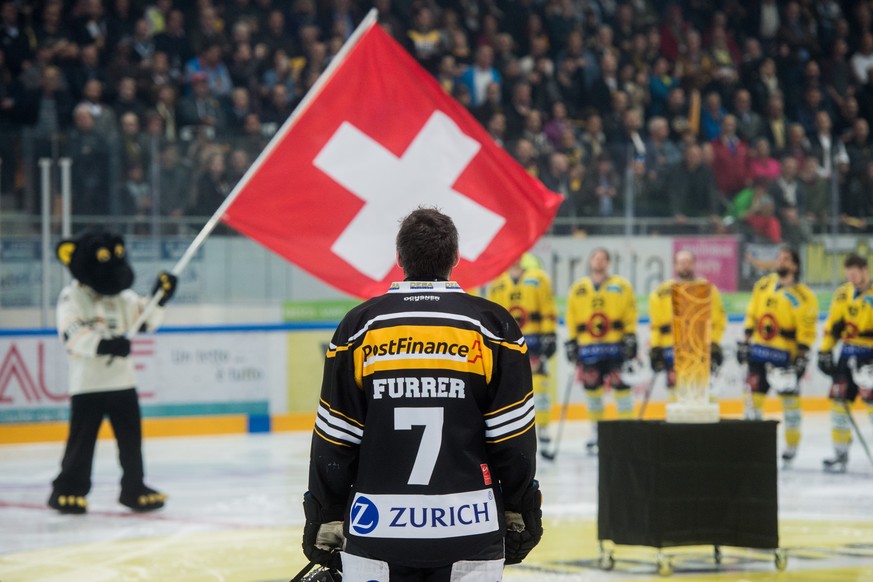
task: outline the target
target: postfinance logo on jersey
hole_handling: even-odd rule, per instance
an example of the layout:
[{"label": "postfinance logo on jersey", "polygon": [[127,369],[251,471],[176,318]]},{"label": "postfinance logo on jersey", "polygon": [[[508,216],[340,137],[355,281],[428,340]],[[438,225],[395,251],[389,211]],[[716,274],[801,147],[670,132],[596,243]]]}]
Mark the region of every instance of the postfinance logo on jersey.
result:
[{"label": "postfinance logo on jersey", "polygon": [[498,529],[497,508],[491,488],[482,490],[443,495],[378,495],[357,493],[351,506],[349,529],[350,534],[364,537],[438,539],[487,533]]},{"label": "postfinance logo on jersey", "polygon": [[355,349],[356,369],[361,370],[364,376],[380,371],[391,371],[407,369],[437,369],[458,371],[490,376],[492,357],[491,349],[487,346],[478,332],[446,326],[398,326],[389,328],[372,330],[367,333],[361,345]]}]

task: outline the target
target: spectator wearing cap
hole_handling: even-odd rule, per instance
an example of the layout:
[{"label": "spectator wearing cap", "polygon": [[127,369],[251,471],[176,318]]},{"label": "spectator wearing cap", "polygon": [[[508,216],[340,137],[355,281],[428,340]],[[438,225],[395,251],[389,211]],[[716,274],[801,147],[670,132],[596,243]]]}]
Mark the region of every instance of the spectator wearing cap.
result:
[{"label": "spectator wearing cap", "polygon": [[222,60],[222,46],[220,42],[211,41],[206,44],[198,56],[190,60],[185,66],[186,76],[193,85],[194,75],[201,75],[206,77],[209,93],[216,98],[224,98],[229,97],[233,85],[227,67]]}]

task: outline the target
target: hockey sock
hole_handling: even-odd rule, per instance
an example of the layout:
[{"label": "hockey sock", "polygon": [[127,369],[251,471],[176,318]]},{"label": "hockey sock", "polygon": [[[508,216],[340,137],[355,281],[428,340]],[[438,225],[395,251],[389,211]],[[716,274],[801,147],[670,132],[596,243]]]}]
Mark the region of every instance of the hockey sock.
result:
[{"label": "hockey sock", "polygon": [[549,376],[542,374],[533,374],[533,383],[536,423],[539,430],[545,431],[550,424],[551,416],[551,402],[549,382]]},{"label": "hockey sock", "polygon": [[675,387],[671,387],[669,386],[667,387],[668,397],[668,402],[676,402],[677,400],[676,391]]},{"label": "hockey sock", "polygon": [[589,419],[595,424],[604,419],[604,391],[603,386],[592,390],[586,390],[586,395],[588,406]]},{"label": "hockey sock", "polygon": [[867,410],[871,423],[873,423],[873,401],[869,402],[867,402],[866,405]]},{"label": "hockey sock", "polygon": [[831,416],[832,432],[832,440],[836,452],[841,453],[846,452],[852,439],[851,427],[848,414],[842,401],[836,400],[832,402]]},{"label": "hockey sock", "polygon": [[618,419],[623,420],[628,420],[634,418],[633,410],[634,405],[630,389],[614,390]]},{"label": "hockey sock", "polygon": [[801,417],[800,400],[799,396],[793,395],[783,395],[781,398],[783,409],[785,428],[785,435],[786,443],[789,448],[796,448],[800,442],[801,434]]},{"label": "hockey sock", "polygon": [[764,405],[766,398],[766,394],[756,392],[752,392],[751,395],[752,410],[751,411],[753,419],[761,419],[763,416],[763,411]]}]

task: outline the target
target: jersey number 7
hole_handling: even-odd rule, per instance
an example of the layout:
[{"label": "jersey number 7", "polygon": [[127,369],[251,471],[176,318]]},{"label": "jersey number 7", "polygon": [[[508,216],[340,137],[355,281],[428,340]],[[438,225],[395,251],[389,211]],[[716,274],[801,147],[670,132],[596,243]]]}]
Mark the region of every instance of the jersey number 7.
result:
[{"label": "jersey number 7", "polygon": [[407,407],[400,407],[395,409],[394,416],[394,430],[410,430],[414,426],[423,426],[424,429],[418,451],[407,483],[411,485],[428,485],[431,478],[441,446],[444,417],[444,409],[440,407],[415,408]]}]

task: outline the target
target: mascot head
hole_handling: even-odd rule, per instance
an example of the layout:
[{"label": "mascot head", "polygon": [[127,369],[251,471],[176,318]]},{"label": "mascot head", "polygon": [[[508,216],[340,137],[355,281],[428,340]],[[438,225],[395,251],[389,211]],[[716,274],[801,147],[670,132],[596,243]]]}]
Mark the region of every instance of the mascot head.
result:
[{"label": "mascot head", "polygon": [[57,246],[56,253],[59,260],[70,269],[72,276],[81,283],[90,287],[102,295],[115,295],[132,286],[134,279],[134,273],[127,259],[124,239],[118,234],[98,229],[89,229],[73,239],[62,240]]}]

